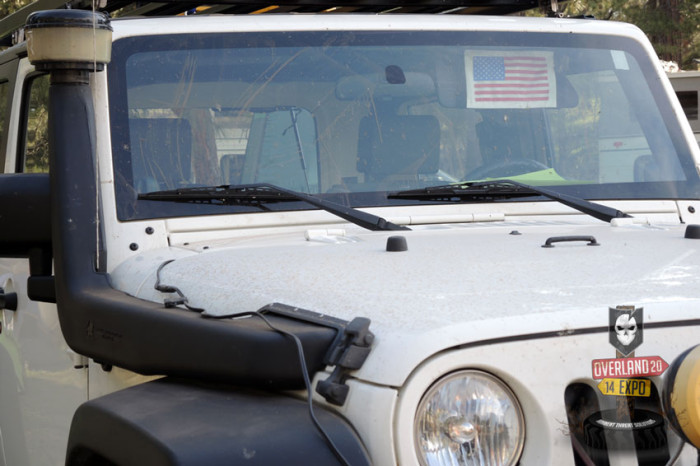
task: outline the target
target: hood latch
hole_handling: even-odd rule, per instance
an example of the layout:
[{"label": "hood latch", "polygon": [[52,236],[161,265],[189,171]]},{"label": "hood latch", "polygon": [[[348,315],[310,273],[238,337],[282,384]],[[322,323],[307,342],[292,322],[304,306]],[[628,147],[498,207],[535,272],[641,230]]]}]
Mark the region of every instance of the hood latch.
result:
[{"label": "hood latch", "polygon": [[328,378],[319,382],[316,388],[317,393],[321,395],[331,404],[342,406],[346,400],[349,388],[345,383],[350,371],[357,370],[361,368],[370,352],[375,335],[369,329],[370,319],[362,317],[355,317],[344,329],[342,335],[331,348],[325,361],[327,365],[335,365],[334,370]]}]

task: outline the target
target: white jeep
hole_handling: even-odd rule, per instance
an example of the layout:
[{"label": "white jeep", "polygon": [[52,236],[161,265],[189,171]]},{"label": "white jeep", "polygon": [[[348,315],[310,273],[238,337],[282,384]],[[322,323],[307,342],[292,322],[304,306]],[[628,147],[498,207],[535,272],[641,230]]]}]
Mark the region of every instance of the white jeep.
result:
[{"label": "white jeep", "polygon": [[700,153],[691,128],[647,38],[635,26],[591,19],[503,15],[536,6],[537,1],[360,1],[284,0],[268,6],[256,0],[197,2],[170,0],[132,5],[123,0],[101,1],[96,10],[80,1],[41,0],[0,21],[0,39],[9,46],[0,56],[0,308],[0,465],[398,465],[695,465],[700,444]]}]

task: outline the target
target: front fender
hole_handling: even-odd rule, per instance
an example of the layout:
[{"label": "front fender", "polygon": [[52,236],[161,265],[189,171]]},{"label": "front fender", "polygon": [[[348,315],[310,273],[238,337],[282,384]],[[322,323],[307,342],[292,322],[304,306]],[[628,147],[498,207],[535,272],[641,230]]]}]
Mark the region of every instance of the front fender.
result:
[{"label": "front fender", "polygon": [[[146,464],[150,466],[223,465],[309,465],[334,465],[340,462],[311,422],[307,402],[281,394],[210,384],[200,384],[167,378],[139,385],[86,402],[75,413],[70,430],[66,466],[121,465]],[[320,423],[350,465],[370,465],[369,457],[359,437],[347,421],[323,407],[316,406],[314,411]]]}]

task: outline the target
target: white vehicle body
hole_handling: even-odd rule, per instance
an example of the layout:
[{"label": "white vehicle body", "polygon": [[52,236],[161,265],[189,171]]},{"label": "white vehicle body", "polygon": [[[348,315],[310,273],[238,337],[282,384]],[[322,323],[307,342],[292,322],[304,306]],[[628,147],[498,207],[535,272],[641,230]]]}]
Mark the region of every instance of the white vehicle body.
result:
[{"label": "white vehicle body", "polygon": [[[587,452],[579,427],[593,413],[619,409],[621,398],[663,417],[667,374],[619,378],[648,380],[652,395],[629,397],[604,394],[594,361],[622,358],[613,345],[612,311],[631,306],[644,327],[643,343],[627,357],[658,357],[669,363],[700,342],[698,316],[700,305],[700,243],[687,232],[688,226],[700,224],[700,150],[669,81],[660,69],[641,63],[658,104],[668,129],[684,180],[690,187],[675,197],[653,189],[618,199],[612,190],[590,196],[598,203],[624,214],[605,222],[546,197],[454,202],[355,203],[363,210],[411,230],[370,231],[324,210],[296,207],[217,212],[208,204],[206,212],[172,216],[154,211],[126,218],[116,152],[119,125],[128,118],[187,118],[195,126],[197,115],[177,112],[188,105],[209,108],[206,116],[225,111],[226,104],[213,102],[232,91],[207,84],[200,88],[141,83],[137,77],[119,78],[127,98],[110,88],[120,66],[138,68],[154,57],[128,57],[127,40],[150,44],[151,38],[217,36],[324,34],[334,38],[347,31],[368,35],[444,33],[580,36],[634,42],[636,56],[655,64],[654,50],[637,27],[594,20],[436,15],[323,15],[308,14],[119,19],[111,21],[115,54],[105,71],[90,74],[89,90],[94,107],[95,165],[98,195],[98,258],[72,257],[67,261],[93,261],[116,291],[158,306],[179,294],[174,312],[188,312],[185,307],[217,317],[250,313],[277,303],[350,322],[358,316],[368,318],[374,339],[365,361],[340,380],[349,390],[340,404],[315,392],[317,407],[339,415],[356,433],[370,462],[377,465],[450,464],[419,459],[417,411],[427,391],[446,375],[472,369],[491,375],[511,391],[522,412],[522,449],[510,463],[524,466],[591,464],[697,464],[698,452],[665,421],[661,456],[649,460],[628,434],[625,447],[604,449],[601,457]],[[2,360],[0,366],[0,465],[67,463],[66,445],[88,446],[68,437],[71,420],[80,404],[125,392],[163,375],[198,381],[194,372],[157,370],[159,362],[143,368],[120,364],[118,353],[84,350],[92,338],[128,343],[129,337],[97,320],[84,327],[87,343],[75,344],[57,305],[28,298],[29,263],[22,257],[0,258],[0,288],[18,295],[17,310],[0,310]],[[598,151],[593,186],[676,182],[674,163],[652,165],[650,178],[635,179],[638,161],[656,151],[642,130],[606,134],[607,127],[589,141]],[[323,111],[345,118],[340,106],[359,106],[354,80],[336,86],[333,110],[306,100],[307,114],[295,108],[283,134],[295,133],[302,154],[297,118],[314,118],[319,160],[332,143],[338,152],[357,143],[357,122],[348,117],[333,141],[320,140],[332,127]],[[24,109],[12,104],[4,127],[5,173],[22,172]],[[291,87],[275,93],[262,86],[248,95],[252,121],[262,115],[269,121],[290,108]],[[217,139],[218,159],[246,152],[246,137],[237,125]],[[408,115],[451,97],[426,92],[420,80],[409,92]],[[414,75],[385,68],[390,90],[363,108],[397,98],[394,89],[412,81]],[[155,320],[151,329],[153,349],[179,346],[196,355],[196,344],[166,341]],[[16,83],[29,82],[38,72],[24,56],[13,71]],[[306,178],[308,194],[335,193],[322,174],[316,191]],[[329,379],[335,368],[332,364],[311,374],[313,385]],[[242,448],[232,464],[261,457],[261,451]],[[427,187],[464,180],[441,171]],[[201,377],[234,387],[244,382],[215,374]],[[636,69],[613,47],[616,70]],[[302,386],[274,388],[299,399],[307,396]],[[405,238],[406,249],[390,250],[387,244],[396,235]],[[502,464],[464,456],[461,464]],[[191,205],[156,200],[160,209]],[[20,101],[27,88],[16,84],[14,101]],[[564,177],[543,187],[554,190],[569,179]],[[441,119],[442,145],[447,145],[446,120]],[[338,158],[341,172],[357,162]],[[129,107],[115,110],[120,94]],[[338,192],[351,196],[365,191],[350,189]],[[140,194],[161,190],[136,186]],[[176,103],[156,107],[166,96]],[[330,165],[322,161],[313,170],[327,170]],[[197,66],[206,60],[197,56],[189,64]],[[241,69],[255,59],[241,58]],[[314,453],[308,453],[308,464],[316,464]],[[187,419],[178,427],[188,435]],[[487,174],[480,179],[513,177]],[[445,113],[465,110],[457,104]],[[273,82],[276,72],[264,75]]]}]

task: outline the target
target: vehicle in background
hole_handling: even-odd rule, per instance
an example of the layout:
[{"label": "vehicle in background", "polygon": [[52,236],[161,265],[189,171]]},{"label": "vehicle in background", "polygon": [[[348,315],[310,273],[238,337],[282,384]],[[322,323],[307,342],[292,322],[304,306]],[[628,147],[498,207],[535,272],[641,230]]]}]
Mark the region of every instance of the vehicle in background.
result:
[{"label": "vehicle in background", "polygon": [[700,71],[684,71],[680,72],[668,73],[672,85],[680,102],[684,112],[691,126],[697,140],[700,144],[700,121],[698,115],[698,95],[700,92]]}]

